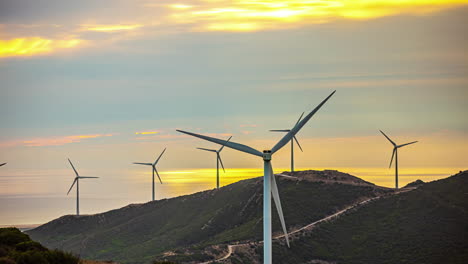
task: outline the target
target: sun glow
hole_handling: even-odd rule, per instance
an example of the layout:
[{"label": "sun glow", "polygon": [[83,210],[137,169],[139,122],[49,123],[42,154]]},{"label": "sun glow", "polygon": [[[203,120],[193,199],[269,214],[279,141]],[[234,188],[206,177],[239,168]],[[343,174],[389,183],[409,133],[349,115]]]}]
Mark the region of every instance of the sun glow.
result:
[{"label": "sun glow", "polygon": [[[297,168],[297,171],[310,170],[337,170],[341,172],[347,173],[380,186],[393,188],[395,183],[394,170],[385,167],[365,168],[341,167],[339,168]],[[160,175],[164,178],[164,182],[176,184],[182,184],[186,183],[195,184],[216,184],[216,169],[206,168],[194,168],[175,171],[160,171]],[[418,179],[427,182],[447,177],[456,173],[464,168],[455,169],[453,168],[401,168],[399,177],[400,185],[403,186]],[[242,180],[263,176],[263,168],[228,168],[226,172],[220,171],[220,185],[224,186]],[[274,174],[280,174],[285,171],[289,171],[289,168],[274,168]]]},{"label": "sun glow", "polygon": [[8,40],[0,40],[0,57],[27,56],[37,55],[50,53],[57,50],[65,49],[69,49],[77,46],[83,42],[82,40],[78,39],[70,39],[60,40],[46,39],[38,37],[30,37],[28,38],[19,38]]}]

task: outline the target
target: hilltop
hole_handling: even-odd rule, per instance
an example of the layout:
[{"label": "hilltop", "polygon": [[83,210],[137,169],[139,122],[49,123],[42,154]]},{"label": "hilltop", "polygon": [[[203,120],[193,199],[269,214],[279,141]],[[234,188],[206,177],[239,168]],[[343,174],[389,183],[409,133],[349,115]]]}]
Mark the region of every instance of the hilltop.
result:
[{"label": "hilltop", "polygon": [[[417,182],[418,188],[404,190],[394,195],[387,195],[373,201],[359,205],[336,218],[319,224],[310,232],[306,232],[294,237],[289,249],[278,240],[274,242],[273,257],[274,263],[315,263],[319,264],[336,263],[356,264],[361,263],[392,263],[431,264],[445,263],[458,264],[467,263],[468,259],[467,241],[468,233],[468,171],[464,171],[448,178],[428,183]],[[258,243],[252,243],[247,246],[241,247],[222,263],[258,263],[261,259],[262,245]]]},{"label": "hilltop", "polygon": [[[100,214],[83,216],[64,216],[27,232],[32,238],[52,248],[58,248],[74,252],[87,259],[106,260],[113,260],[123,263],[149,263],[156,258],[167,256],[176,261],[191,261],[198,262],[212,259],[226,249],[212,246],[225,244],[235,241],[261,241],[262,231],[262,177],[242,181],[223,187],[218,190],[210,190],[188,195],[141,204],[130,205],[119,209]],[[277,178],[286,221],[289,229],[298,228],[325,217],[350,205],[369,198],[394,193],[392,189],[376,186],[351,175],[335,171],[327,170],[325,171],[306,171],[280,174]],[[281,235],[279,221],[275,212],[273,218],[273,232]],[[178,254],[189,250],[196,253],[186,254]]]}]

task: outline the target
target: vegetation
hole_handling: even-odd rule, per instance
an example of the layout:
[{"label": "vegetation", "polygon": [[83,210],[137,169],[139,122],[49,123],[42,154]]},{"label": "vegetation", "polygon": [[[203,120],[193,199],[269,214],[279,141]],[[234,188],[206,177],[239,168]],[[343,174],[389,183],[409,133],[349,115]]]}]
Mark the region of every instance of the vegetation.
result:
[{"label": "vegetation", "polygon": [[49,250],[37,242],[31,240],[28,235],[25,234],[16,228],[0,228],[0,264],[77,264],[81,261],[72,254],[57,250]]}]

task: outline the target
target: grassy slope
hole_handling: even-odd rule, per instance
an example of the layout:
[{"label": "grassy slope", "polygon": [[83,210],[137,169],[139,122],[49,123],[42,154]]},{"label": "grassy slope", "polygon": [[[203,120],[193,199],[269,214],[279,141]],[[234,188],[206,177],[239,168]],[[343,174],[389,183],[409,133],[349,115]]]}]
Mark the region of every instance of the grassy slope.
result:
[{"label": "grassy slope", "polygon": [[364,207],[334,221],[322,225],[315,232],[292,243],[290,250],[275,244],[274,253],[274,263],[304,263],[308,260],[319,259],[349,264],[358,263],[419,263],[423,264],[438,263],[468,263],[468,250],[467,246],[468,228],[468,173],[466,172],[446,179],[426,184],[413,191],[373,202]]},{"label": "grassy slope", "polygon": [[[257,178],[239,182],[216,190],[207,191],[191,195],[147,203],[143,205],[124,208],[97,215],[87,216],[66,216],[27,232],[35,239],[50,247],[61,248],[79,253],[86,258],[95,259],[111,259],[128,263],[137,263],[148,262],[162,252],[179,248],[198,246],[200,247],[237,240],[258,239],[262,234],[262,180]],[[321,218],[363,197],[373,197],[377,190],[370,186],[356,186],[340,184],[328,184],[304,181],[300,182],[279,178],[278,182],[286,220],[289,227],[304,225]],[[280,231],[279,221],[274,213],[274,230]]]}]

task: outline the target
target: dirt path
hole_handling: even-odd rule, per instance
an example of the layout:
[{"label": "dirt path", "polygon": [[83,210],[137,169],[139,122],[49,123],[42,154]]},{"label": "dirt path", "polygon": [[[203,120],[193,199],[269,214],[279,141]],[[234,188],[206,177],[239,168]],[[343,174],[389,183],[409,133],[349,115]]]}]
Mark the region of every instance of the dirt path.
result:
[{"label": "dirt path", "polygon": [[[312,229],[317,225],[321,223],[338,217],[351,210],[378,199],[390,196],[387,194],[382,195],[371,198],[365,200],[351,205],[331,215],[325,217],[288,233],[288,236],[298,233],[302,231]],[[206,264],[225,260],[229,258],[234,252],[235,248],[239,247],[248,246],[250,243],[244,243],[242,244],[234,244],[228,245],[228,253],[222,257],[218,259],[205,262],[200,264]],[[405,192],[410,191],[416,188],[404,188],[406,189],[401,189],[389,195],[394,195]],[[275,175],[290,178],[297,178],[297,177],[281,174],[277,174]],[[274,240],[280,239],[286,236],[284,234],[273,237]],[[260,241],[256,243],[263,243],[263,241]]]}]

